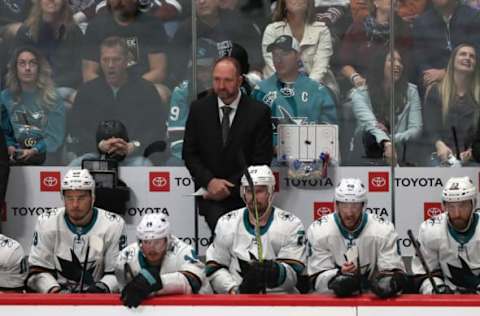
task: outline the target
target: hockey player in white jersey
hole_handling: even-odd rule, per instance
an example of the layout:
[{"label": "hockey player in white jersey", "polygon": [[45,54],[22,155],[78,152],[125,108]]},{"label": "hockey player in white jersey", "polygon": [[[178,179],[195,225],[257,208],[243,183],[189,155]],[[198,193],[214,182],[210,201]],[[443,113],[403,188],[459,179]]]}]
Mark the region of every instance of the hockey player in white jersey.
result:
[{"label": "hockey player in white jersey", "polygon": [[365,290],[369,289],[381,298],[391,297],[400,293],[406,285],[405,267],[397,249],[397,235],[391,223],[375,215],[365,212],[367,201],[367,192],[361,180],[348,178],[341,180],[335,191],[335,199],[336,211],[319,219],[311,224],[307,232],[308,248],[308,257],[307,270],[313,290],[320,293],[333,293],[338,296],[345,297],[361,294]]},{"label": "hockey player in white jersey", "polygon": [[27,276],[27,263],[23,247],[15,240],[4,235],[0,234],[0,292],[22,292],[24,288],[24,283]]},{"label": "hockey player in white jersey", "polygon": [[[265,166],[252,166],[248,168],[254,187],[256,198],[256,204],[252,196],[252,191],[244,174],[241,180],[241,194],[247,206],[230,212],[222,216],[217,223],[214,240],[207,250],[206,255],[206,274],[214,291],[218,293],[259,293],[263,292],[274,293],[298,293],[295,287],[297,280],[297,275],[302,272],[306,258],[304,240],[305,231],[302,222],[293,214],[272,205],[273,194],[275,185],[275,178],[270,168]],[[255,206],[258,212],[258,225],[256,225]]]},{"label": "hockey player in white jersey", "polygon": [[122,289],[121,298],[125,306],[136,307],[140,305],[142,301],[151,295],[184,294],[198,293],[205,283],[204,264],[198,259],[194,249],[170,233],[170,225],[167,218],[164,214],[147,214],[137,227],[137,242],[131,244],[121,251],[116,264],[115,273]]},{"label": "hockey player in white jersey", "polygon": [[480,234],[479,215],[475,210],[477,199],[477,193],[475,185],[469,177],[453,177],[448,180],[442,192],[442,198],[444,213],[423,222],[420,227],[418,237],[420,245],[420,251],[423,256],[430,275],[427,275],[419,257],[413,258],[412,272],[422,280],[419,285],[419,292],[425,294],[474,293],[480,294]]},{"label": "hockey player in white jersey", "polygon": [[126,245],[125,222],[121,217],[113,213],[94,207],[95,191],[95,182],[87,169],[81,170],[69,170],[62,181],[61,186],[61,191],[65,206],[39,216],[34,234],[33,242],[29,259],[30,271],[27,281],[27,285],[32,291],[44,293],[72,292],[105,293],[118,291],[118,285],[114,272],[115,265],[119,252]]}]

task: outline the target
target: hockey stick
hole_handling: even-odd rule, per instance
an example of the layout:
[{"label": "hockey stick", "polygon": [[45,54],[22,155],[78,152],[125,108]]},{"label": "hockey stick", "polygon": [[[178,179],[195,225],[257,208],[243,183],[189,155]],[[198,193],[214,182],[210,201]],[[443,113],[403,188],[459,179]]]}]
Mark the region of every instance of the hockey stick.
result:
[{"label": "hockey stick", "polygon": [[90,247],[89,239],[87,236],[87,245],[82,272],[80,282],[79,294],[84,292],[84,287],[87,270],[88,258],[89,257]]},{"label": "hockey stick", "polygon": [[255,236],[257,244],[258,258],[259,262],[262,263],[264,259],[263,256],[263,244],[261,238],[260,230],[259,217],[257,202],[256,197],[255,187],[252,179],[247,167],[246,167],[244,173],[248,183],[250,189],[252,193],[252,197],[254,206],[255,220]]},{"label": "hockey stick", "polygon": [[358,252],[357,261],[357,269],[356,276],[358,280],[359,284],[359,293],[361,296],[362,292],[362,281],[361,268],[360,263],[359,254]]},{"label": "hockey stick", "polygon": [[431,273],[429,268],[426,263],[425,259],[422,252],[421,253],[420,245],[417,239],[415,238],[411,229],[409,229],[408,231],[407,229],[407,234],[412,243],[414,247],[416,256],[418,257],[424,269],[429,280],[432,285],[434,292],[434,293],[439,294],[439,291],[436,283]]}]

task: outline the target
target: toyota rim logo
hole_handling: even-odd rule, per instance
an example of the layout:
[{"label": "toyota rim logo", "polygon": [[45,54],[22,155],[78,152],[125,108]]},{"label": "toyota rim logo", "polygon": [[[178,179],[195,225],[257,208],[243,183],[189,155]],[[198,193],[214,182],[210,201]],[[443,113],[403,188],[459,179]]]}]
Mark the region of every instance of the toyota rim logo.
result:
[{"label": "toyota rim logo", "polygon": [[385,178],[378,176],[377,177],[373,177],[371,180],[372,185],[377,188],[385,186],[386,182]]},{"label": "toyota rim logo", "polygon": [[164,187],[167,183],[168,182],[166,178],[164,177],[157,176],[152,179],[152,185],[156,186],[157,187]]},{"label": "toyota rim logo", "polygon": [[434,207],[432,207],[427,210],[427,214],[429,218],[438,216],[439,215],[442,213],[442,209]]},{"label": "toyota rim logo", "polygon": [[57,185],[58,183],[58,179],[52,176],[48,176],[43,179],[43,184],[47,187],[53,187]]}]

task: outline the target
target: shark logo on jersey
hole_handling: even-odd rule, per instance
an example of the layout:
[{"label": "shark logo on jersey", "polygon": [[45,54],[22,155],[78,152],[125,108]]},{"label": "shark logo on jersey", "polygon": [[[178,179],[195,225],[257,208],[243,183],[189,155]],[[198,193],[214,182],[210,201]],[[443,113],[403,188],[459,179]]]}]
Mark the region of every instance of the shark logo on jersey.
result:
[{"label": "shark logo on jersey", "polygon": [[262,100],[265,104],[271,107],[276,99],[277,97],[277,92],[275,91],[271,91],[265,95]]},{"label": "shark logo on jersey", "polygon": [[[67,288],[73,289],[78,286],[80,282],[82,277],[83,269],[82,264],[76,255],[73,249],[70,249],[72,262],[57,256],[61,269],[59,272],[63,277],[67,279]],[[95,264],[95,260],[91,261],[87,261],[87,267],[90,266],[90,268],[87,268],[85,273],[84,280],[85,284],[89,285],[94,283],[93,274],[96,267]]]},{"label": "shark logo on jersey", "polygon": [[461,268],[452,265],[447,263],[450,273],[451,277],[448,277],[451,283],[461,290],[464,290],[469,293],[475,293],[477,289],[480,284],[480,273],[475,274],[473,271],[478,271],[480,268],[475,269],[471,269],[467,263],[462,257],[458,256],[459,260],[461,264]]}]

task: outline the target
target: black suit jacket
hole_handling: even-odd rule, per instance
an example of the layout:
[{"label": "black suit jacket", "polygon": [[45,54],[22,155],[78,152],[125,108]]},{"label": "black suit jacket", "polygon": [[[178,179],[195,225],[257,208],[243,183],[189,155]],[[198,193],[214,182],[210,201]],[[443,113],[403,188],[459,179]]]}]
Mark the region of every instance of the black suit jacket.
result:
[{"label": "black suit jacket", "polygon": [[[211,95],[196,101],[192,102],[185,129],[182,155],[186,166],[194,179],[197,188],[202,187],[207,188],[209,181],[213,178],[220,178],[228,180],[236,185],[230,197],[218,203],[227,210],[238,208],[243,205],[239,192],[239,184],[245,166],[266,164],[270,165],[272,158],[272,135],[271,112],[269,107],[246,96],[242,95],[231,127],[226,145],[223,147],[222,135],[217,96]],[[199,205],[200,213],[203,214],[213,202],[199,198]]]}]

